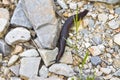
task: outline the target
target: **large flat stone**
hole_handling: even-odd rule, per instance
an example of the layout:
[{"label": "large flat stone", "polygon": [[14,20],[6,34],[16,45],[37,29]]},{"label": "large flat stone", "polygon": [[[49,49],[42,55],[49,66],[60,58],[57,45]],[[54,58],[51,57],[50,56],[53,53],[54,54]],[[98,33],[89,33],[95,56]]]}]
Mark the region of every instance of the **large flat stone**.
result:
[{"label": "large flat stone", "polygon": [[26,79],[28,79],[32,77],[33,76],[37,76],[40,63],[41,59],[40,57],[30,57],[28,58],[22,58],[21,60],[20,73],[21,78]]},{"label": "large flat stone", "polygon": [[24,1],[23,0],[19,0],[17,7],[15,9],[12,17],[10,23],[11,24],[14,26],[22,26],[28,28],[32,28],[32,26],[25,14],[22,8],[22,4],[20,4]]},{"label": "large flat stone", "polygon": [[27,16],[29,20],[32,24],[35,31],[38,37],[39,41],[39,42],[42,46],[43,48],[47,48],[51,49],[55,48],[57,41],[59,36],[58,35],[60,30],[59,30],[60,28],[58,26],[58,21],[56,17],[55,18],[55,13],[53,9],[53,0],[23,0],[22,6],[24,11]]},{"label": "large flat stone", "polygon": [[39,49],[39,52],[43,60],[45,65],[48,66],[54,63],[53,61],[56,60],[56,57],[58,53],[58,48],[53,49],[55,50],[49,50],[43,49]]}]

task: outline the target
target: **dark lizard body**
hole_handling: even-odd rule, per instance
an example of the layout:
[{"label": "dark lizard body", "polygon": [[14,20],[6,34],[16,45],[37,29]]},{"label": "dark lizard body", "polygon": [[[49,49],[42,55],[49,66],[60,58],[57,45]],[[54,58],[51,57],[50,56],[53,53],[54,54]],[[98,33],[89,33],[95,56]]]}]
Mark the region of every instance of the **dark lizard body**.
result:
[{"label": "dark lizard body", "polygon": [[[59,61],[63,54],[65,49],[66,44],[66,40],[68,37],[69,29],[73,26],[74,20],[74,19],[76,15],[72,15],[74,16],[69,17],[65,22],[63,25],[60,35],[59,40],[59,47],[58,45],[59,51],[55,61],[58,62],[59,62]],[[78,14],[78,20],[80,20],[81,18],[81,21],[88,12],[88,10],[84,10],[84,11]]]}]

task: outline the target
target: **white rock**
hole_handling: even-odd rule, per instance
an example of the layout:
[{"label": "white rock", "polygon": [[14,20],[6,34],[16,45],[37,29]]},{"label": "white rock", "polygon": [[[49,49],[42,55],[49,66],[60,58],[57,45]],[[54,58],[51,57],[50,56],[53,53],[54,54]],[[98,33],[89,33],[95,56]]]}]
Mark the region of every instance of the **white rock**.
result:
[{"label": "white rock", "polygon": [[78,80],[78,78],[74,76],[72,77],[70,77],[66,80]]},{"label": "white rock", "polygon": [[7,28],[8,28],[9,24],[8,20],[4,18],[0,18],[0,38],[3,37],[6,32]]},{"label": "white rock", "polygon": [[10,80],[22,80],[20,78],[16,77],[10,77]]},{"label": "white rock", "polygon": [[6,30],[8,29],[9,23],[9,17],[10,19],[9,11],[8,10],[4,8],[0,8],[0,37],[1,39],[4,35],[5,33],[6,35]]},{"label": "white rock", "polygon": [[13,65],[18,59],[20,57],[17,55],[13,55],[10,59],[8,63],[8,67],[9,66]]},{"label": "white rock", "polygon": [[104,73],[105,74],[110,74],[111,73],[111,69],[109,68],[100,68],[100,71]]},{"label": "white rock", "polygon": [[57,0],[57,3],[64,9],[68,9],[68,8],[64,0]]},{"label": "white rock", "polygon": [[48,68],[44,65],[43,65],[40,70],[39,73],[40,76],[46,78],[47,78],[49,72]]},{"label": "white rock", "polygon": [[68,77],[76,75],[75,74],[75,73],[72,68],[68,65],[66,64],[64,64],[60,63],[62,64],[53,64],[49,69],[49,71],[57,74],[63,75]]},{"label": "white rock", "polygon": [[98,15],[98,20],[104,22],[105,23],[108,19],[108,15],[104,13]]},{"label": "white rock", "polygon": [[99,46],[90,46],[92,47],[88,48],[90,52],[93,56],[96,56],[101,54],[101,50],[97,47]]},{"label": "white rock", "polygon": [[9,16],[9,11],[8,10],[4,8],[0,8],[0,18],[3,18],[9,21],[10,15]]},{"label": "white rock", "polygon": [[27,77],[27,79],[33,76],[37,76],[40,63],[41,59],[40,57],[29,57],[25,58],[22,58],[21,61],[20,72],[20,76],[24,79],[26,79]]},{"label": "white rock", "polygon": [[113,77],[109,80],[120,80],[120,78],[114,77]]},{"label": "white rock", "polygon": [[114,17],[111,13],[109,16],[109,20],[113,19]]},{"label": "white rock", "polygon": [[56,76],[51,76],[51,77],[44,79],[47,80],[64,80]]},{"label": "white rock", "polygon": [[10,67],[9,68],[11,71],[12,72],[17,76],[19,76],[19,73],[20,65],[18,64]]},{"label": "white rock", "polygon": [[10,71],[9,68],[5,67],[4,70],[4,75],[8,75]]},{"label": "white rock", "polygon": [[[60,60],[61,63],[72,64],[73,62],[73,58],[71,52],[65,52]],[[69,59],[69,60],[68,61],[68,59]]]},{"label": "white rock", "polygon": [[119,33],[115,35],[114,38],[114,42],[118,44],[119,46],[120,44],[120,33]]},{"label": "white rock", "polygon": [[39,56],[39,54],[36,49],[31,49],[27,50],[20,54],[21,57],[35,57]]},{"label": "white rock", "polygon": [[113,29],[117,29],[118,28],[120,24],[119,25],[119,21],[112,20],[108,22],[108,26]]},{"label": "white rock", "polygon": [[77,9],[77,4],[75,2],[71,2],[69,5],[70,9]]},{"label": "white rock", "polygon": [[55,50],[49,50],[43,49],[39,49],[39,52],[43,60],[45,65],[48,66],[54,63],[55,62],[50,62],[56,60],[56,57],[58,53],[58,48],[53,49]]},{"label": "white rock", "polygon": [[27,29],[23,28],[19,28],[21,27],[17,28],[16,28],[7,33],[6,37],[5,35],[5,40],[9,45],[16,44],[18,42],[24,42],[29,41],[31,37],[30,33]]}]

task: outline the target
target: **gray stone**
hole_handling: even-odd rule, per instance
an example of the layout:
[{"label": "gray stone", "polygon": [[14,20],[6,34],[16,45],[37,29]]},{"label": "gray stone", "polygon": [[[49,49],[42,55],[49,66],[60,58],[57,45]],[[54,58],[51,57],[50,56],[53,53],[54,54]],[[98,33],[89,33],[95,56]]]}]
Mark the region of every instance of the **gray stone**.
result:
[{"label": "gray stone", "polygon": [[40,76],[46,78],[47,78],[49,72],[48,68],[44,65],[43,65],[40,70],[39,73]]},{"label": "gray stone", "polygon": [[10,77],[10,80],[22,80],[18,77]]},{"label": "gray stone", "polygon": [[119,77],[120,77],[120,69],[113,74],[113,75]]},{"label": "gray stone", "polygon": [[32,76],[29,80],[45,80],[45,78],[43,77],[36,76]]},{"label": "gray stone", "polygon": [[27,79],[33,76],[37,76],[38,71],[41,59],[40,57],[30,57],[28,58],[23,58],[19,61],[21,61],[20,72],[20,76],[24,79],[26,79],[27,77]]},{"label": "gray stone", "polygon": [[55,48],[59,35],[60,29],[58,26],[58,21],[55,16],[55,13],[53,9],[53,0],[23,0],[25,1],[21,4],[24,6],[22,6],[25,13],[32,24],[34,29],[37,34],[39,41],[39,42],[42,46],[43,48],[47,48],[51,49]]},{"label": "gray stone", "polygon": [[99,56],[93,56],[95,57],[91,57],[91,59],[90,59],[92,64],[96,66],[100,64],[102,62]]},{"label": "gray stone", "polygon": [[47,80],[64,80],[56,76],[51,76],[51,77],[44,79]]},{"label": "gray stone", "polygon": [[119,21],[112,20],[108,22],[108,26],[113,29],[115,29],[119,28],[119,24],[120,26]]},{"label": "gray stone", "polygon": [[6,55],[10,54],[11,50],[10,52],[10,47],[6,44],[4,40],[0,39],[0,53],[4,54],[2,55],[4,56],[8,56]]},{"label": "gray stone", "polygon": [[5,37],[5,41],[10,45],[15,44],[19,42],[25,42],[30,40],[31,38],[30,32],[26,29],[21,27],[18,27],[14,29],[7,33],[7,35]]},{"label": "gray stone", "polygon": [[92,46],[88,48],[90,52],[93,56],[96,56],[102,54],[102,53],[98,46]]},{"label": "gray stone", "polygon": [[90,19],[89,22],[88,26],[92,28],[94,28],[95,23],[93,19]]},{"label": "gray stone", "polygon": [[20,56],[23,57],[35,57],[39,56],[39,54],[36,49],[30,49],[28,50],[27,50],[21,53]]},{"label": "gray stone", "polygon": [[64,0],[57,0],[57,3],[64,9],[68,9],[68,7],[65,2]]},{"label": "gray stone", "polygon": [[119,33],[115,35],[114,36],[114,42],[118,44],[119,46],[120,44],[120,33]]},{"label": "gray stone", "polygon": [[119,15],[120,15],[120,7],[116,7],[118,8],[115,8],[115,13]]},{"label": "gray stone", "polygon": [[115,58],[117,59],[113,59],[113,66],[116,68],[120,68],[120,58]]},{"label": "gray stone", "polygon": [[69,2],[71,3],[69,5],[70,9],[75,9],[73,10],[77,9],[77,3],[73,2]]},{"label": "gray stone", "polygon": [[104,73],[105,74],[110,74],[112,70],[109,68],[100,68],[100,71]]},{"label": "gray stone", "polygon": [[88,0],[91,1],[96,1],[103,2],[111,4],[115,4],[120,2],[119,0]]},{"label": "gray stone", "polygon": [[32,29],[32,26],[28,19],[27,18],[22,8],[22,4],[21,4],[23,0],[19,0],[19,1],[16,8],[15,9],[12,17],[10,22],[14,27],[14,25],[17,26],[22,26],[30,29],[31,27]]},{"label": "gray stone", "polygon": [[[72,64],[73,62],[73,58],[71,52],[65,52],[60,60],[61,63]],[[68,61],[68,59],[69,59],[69,60]]]},{"label": "gray stone", "polygon": [[19,76],[19,72],[20,66],[19,64],[15,65],[14,65],[8,68],[17,76]]},{"label": "gray stone", "polygon": [[100,36],[94,36],[92,39],[97,45],[102,44],[102,40]]},{"label": "gray stone", "polygon": [[54,63],[54,60],[56,60],[56,57],[58,53],[58,48],[53,49],[55,50],[49,50],[43,49],[39,49],[39,52],[43,60],[45,65],[48,66]]},{"label": "gray stone", "polygon": [[14,55],[9,59],[8,66],[14,65],[13,64],[18,60],[19,56],[18,55]]},{"label": "gray stone", "polygon": [[9,11],[8,10],[4,8],[0,8],[0,38],[1,38],[5,35],[7,30],[9,26],[9,20],[10,16],[9,15]]},{"label": "gray stone", "polygon": [[49,71],[57,74],[63,75],[68,77],[76,75],[75,74],[75,73],[72,68],[68,65],[66,64],[64,64],[60,63],[62,64],[53,64],[49,69]]},{"label": "gray stone", "polygon": [[98,20],[105,23],[108,19],[108,15],[104,13],[100,13],[102,14],[98,14]]}]

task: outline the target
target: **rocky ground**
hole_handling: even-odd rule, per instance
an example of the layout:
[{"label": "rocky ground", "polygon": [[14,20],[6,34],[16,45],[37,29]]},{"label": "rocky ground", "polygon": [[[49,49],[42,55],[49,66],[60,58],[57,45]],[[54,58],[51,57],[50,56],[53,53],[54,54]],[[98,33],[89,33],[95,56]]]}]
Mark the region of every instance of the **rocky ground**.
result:
[{"label": "rocky ground", "polygon": [[[74,77],[77,80],[80,72],[78,68],[79,62],[81,63],[85,55],[87,50],[89,51],[89,55],[86,63],[83,69],[83,74],[82,72],[84,78],[89,75],[95,75],[96,80],[120,80],[120,51],[119,47],[120,43],[120,9],[119,0],[62,0],[54,0],[55,2],[48,0],[18,0],[20,1],[14,0],[0,0],[0,80],[70,80]],[[51,62],[51,61],[55,60],[56,56],[58,53],[58,49],[56,46],[59,36],[61,28],[67,18],[72,15],[76,14],[77,5],[79,13],[80,12],[88,8],[89,12],[83,20],[82,26],[77,37],[79,41],[77,45],[78,49],[78,54],[76,55],[74,51],[70,46],[66,46],[65,52],[59,63]],[[74,31],[70,31],[68,40],[71,44],[75,44],[75,35]],[[55,11],[58,15],[56,17]]]}]

